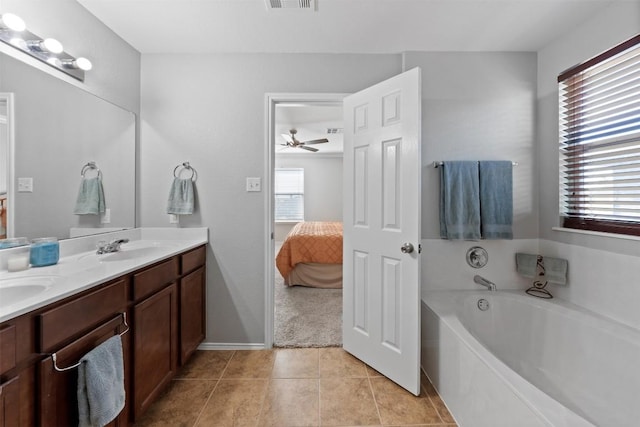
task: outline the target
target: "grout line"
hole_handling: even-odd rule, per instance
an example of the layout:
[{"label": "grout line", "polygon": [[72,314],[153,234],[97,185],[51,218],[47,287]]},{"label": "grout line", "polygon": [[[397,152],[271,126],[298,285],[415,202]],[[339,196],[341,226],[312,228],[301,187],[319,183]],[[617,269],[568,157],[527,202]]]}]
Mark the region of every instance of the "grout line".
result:
[{"label": "grout line", "polygon": [[198,423],[203,413],[214,393],[220,383],[221,379],[217,379],[216,383],[199,412],[193,425],[195,427]]},{"label": "grout line", "polygon": [[384,425],[380,410],[378,404],[375,392],[372,385],[371,381],[371,377],[368,375],[369,373],[367,372],[367,379],[370,389],[374,402],[379,419],[380,423],[380,425]]}]

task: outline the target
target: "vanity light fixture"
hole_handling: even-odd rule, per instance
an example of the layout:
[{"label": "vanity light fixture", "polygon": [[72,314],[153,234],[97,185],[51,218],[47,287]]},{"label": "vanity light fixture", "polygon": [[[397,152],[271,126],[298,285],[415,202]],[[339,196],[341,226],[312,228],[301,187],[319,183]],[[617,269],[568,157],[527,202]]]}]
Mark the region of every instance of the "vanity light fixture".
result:
[{"label": "vanity light fixture", "polygon": [[76,58],[65,52],[62,43],[55,39],[39,37],[26,29],[26,24],[21,18],[14,14],[10,13],[0,13],[0,41],[5,43],[81,81],[84,81],[85,71],[92,69],[92,62],[83,57]]}]

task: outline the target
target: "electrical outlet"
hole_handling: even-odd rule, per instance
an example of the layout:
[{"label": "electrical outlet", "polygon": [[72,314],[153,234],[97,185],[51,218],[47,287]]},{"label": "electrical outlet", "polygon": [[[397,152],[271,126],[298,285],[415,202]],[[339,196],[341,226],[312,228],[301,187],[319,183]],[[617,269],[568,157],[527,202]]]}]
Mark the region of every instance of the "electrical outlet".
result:
[{"label": "electrical outlet", "polygon": [[172,224],[177,224],[179,222],[178,215],[174,214],[169,214],[169,223]]},{"label": "electrical outlet", "polygon": [[33,192],[33,178],[29,177],[19,177],[18,180],[18,187],[17,191],[20,192]]},{"label": "electrical outlet", "polygon": [[246,191],[249,192],[260,192],[261,190],[261,178],[257,177],[247,177],[246,180]]},{"label": "electrical outlet", "polygon": [[111,221],[111,213],[110,208],[105,208],[105,212],[102,215],[101,219],[101,223],[106,224],[110,223]]}]

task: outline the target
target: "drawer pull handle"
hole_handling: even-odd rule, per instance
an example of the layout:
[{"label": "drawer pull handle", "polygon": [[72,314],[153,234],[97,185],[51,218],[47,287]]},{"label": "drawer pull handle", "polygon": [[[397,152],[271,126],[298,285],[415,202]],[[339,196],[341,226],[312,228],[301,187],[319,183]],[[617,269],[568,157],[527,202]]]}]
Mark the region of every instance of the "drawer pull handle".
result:
[{"label": "drawer pull handle", "polygon": [[[79,367],[82,362],[77,363],[67,367],[61,368],[57,366],[57,353],[53,353],[51,356],[53,361],[53,366],[56,371],[61,372],[67,371]],[[122,337],[125,334],[130,331],[129,330],[129,326],[127,322],[126,313],[126,312],[121,313],[121,314],[123,318],[123,322],[125,327],[126,327],[126,330],[125,330],[118,335]]]}]

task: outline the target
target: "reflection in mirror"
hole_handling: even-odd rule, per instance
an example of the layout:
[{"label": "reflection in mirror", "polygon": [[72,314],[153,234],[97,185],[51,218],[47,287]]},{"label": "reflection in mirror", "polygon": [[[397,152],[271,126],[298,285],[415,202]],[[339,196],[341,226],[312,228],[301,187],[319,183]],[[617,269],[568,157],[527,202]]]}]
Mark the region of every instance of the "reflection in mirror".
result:
[{"label": "reflection in mirror", "polygon": [[[55,237],[59,239],[135,227],[135,115],[79,88],[4,54],[0,54],[0,93],[13,95],[13,124],[5,118],[6,126],[13,127],[15,153],[0,153],[0,193],[2,193],[2,179],[6,181],[5,202],[9,205],[5,215],[8,237]],[[105,214],[74,214],[84,166],[93,161],[100,168],[104,193]],[[13,175],[9,175],[11,160],[14,165]],[[84,178],[89,178],[89,171]]]}]

